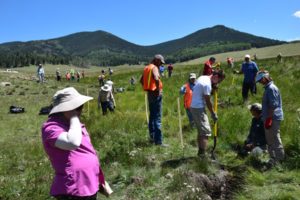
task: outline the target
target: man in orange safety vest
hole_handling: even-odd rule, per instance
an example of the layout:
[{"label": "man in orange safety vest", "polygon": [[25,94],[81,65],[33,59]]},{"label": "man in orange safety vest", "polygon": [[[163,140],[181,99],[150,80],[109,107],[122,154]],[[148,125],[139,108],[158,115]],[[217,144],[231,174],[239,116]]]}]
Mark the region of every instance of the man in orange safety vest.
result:
[{"label": "man in orange safety vest", "polygon": [[168,147],[169,145],[163,143],[162,138],[161,124],[162,108],[162,83],[160,79],[159,72],[159,66],[166,63],[165,62],[163,56],[159,54],[156,54],[150,64],[145,67],[144,70],[143,75],[140,81],[143,86],[143,91],[147,91],[148,95],[149,109],[150,113],[149,120],[149,131],[150,141],[156,143],[154,144],[159,145],[162,147]]},{"label": "man in orange safety vest", "polygon": [[179,92],[180,94],[184,94],[184,106],[186,110],[187,115],[189,119],[190,126],[193,128],[195,126],[193,118],[191,113],[190,110],[192,100],[193,90],[195,84],[196,78],[196,74],[194,73],[190,73],[189,78],[189,82],[182,86]]}]

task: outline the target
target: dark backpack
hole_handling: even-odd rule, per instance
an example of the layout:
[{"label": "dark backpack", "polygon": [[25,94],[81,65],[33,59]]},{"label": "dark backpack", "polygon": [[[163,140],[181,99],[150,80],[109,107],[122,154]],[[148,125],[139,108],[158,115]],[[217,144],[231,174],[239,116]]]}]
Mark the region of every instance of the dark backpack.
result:
[{"label": "dark backpack", "polygon": [[40,110],[39,115],[48,115],[53,107],[51,104],[50,106],[42,107]]},{"label": "dark backpack", "polygon": [[10,113],[24,113],[25,112],[25,108],[18,107],[12,106],[10,106]]}]

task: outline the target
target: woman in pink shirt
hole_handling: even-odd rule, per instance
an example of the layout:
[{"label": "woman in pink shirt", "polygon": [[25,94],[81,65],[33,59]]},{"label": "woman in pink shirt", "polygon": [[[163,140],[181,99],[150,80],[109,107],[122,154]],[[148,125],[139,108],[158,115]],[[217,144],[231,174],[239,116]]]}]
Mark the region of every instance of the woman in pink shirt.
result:
[{"label": "woman in pink shirt", "polygon": [[42,138],[45,151],[48,155],[55,172],[55,176],[50,191],[50,195],[53,195],[57,199],[80,199],[97,200],[97,193],[99,189],[99,184],[105,186],[105,182],[103,174],[100,168],[98,157],[91,143],[89,135],[84,125],[80,123],[79,118],[82,111],[83,104],[94,98],[79,94],[72,86],[59,91],[57,91],[53,97],[53,107],[49,115],[49,120],[42,125]]}]

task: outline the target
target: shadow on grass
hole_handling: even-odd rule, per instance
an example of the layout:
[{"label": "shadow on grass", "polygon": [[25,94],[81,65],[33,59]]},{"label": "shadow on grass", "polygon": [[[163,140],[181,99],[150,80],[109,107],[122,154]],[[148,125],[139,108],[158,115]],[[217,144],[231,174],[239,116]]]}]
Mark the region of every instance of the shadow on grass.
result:
[{"label": "shadow on grass", "polygon": [[160,165],[163,167],[177,168],[179,166],[183,164],[185,164],[190,163],[196,159],[198,158],[194,157],[182,157],[182,158],[170,160],[165,161]]}]

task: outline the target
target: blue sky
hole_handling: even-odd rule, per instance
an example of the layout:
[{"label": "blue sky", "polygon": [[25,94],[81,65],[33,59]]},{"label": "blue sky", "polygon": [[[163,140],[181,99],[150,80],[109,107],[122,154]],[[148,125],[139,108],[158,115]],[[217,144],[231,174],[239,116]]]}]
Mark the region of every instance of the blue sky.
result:
[{"label": "blue sky", "polygon": [[141,45],[151,45],[183,37],[198,30],[216,25],[223,25],[244,32],[273,39],[285,40],[286,41],[300,39],[300,0],[226,0],[213,0],[209,1],[199,0],[0,0],[0,43],[15,41],[26,41],[56,38],[77,32],[103,30],[111,33],[130,42]]}]

